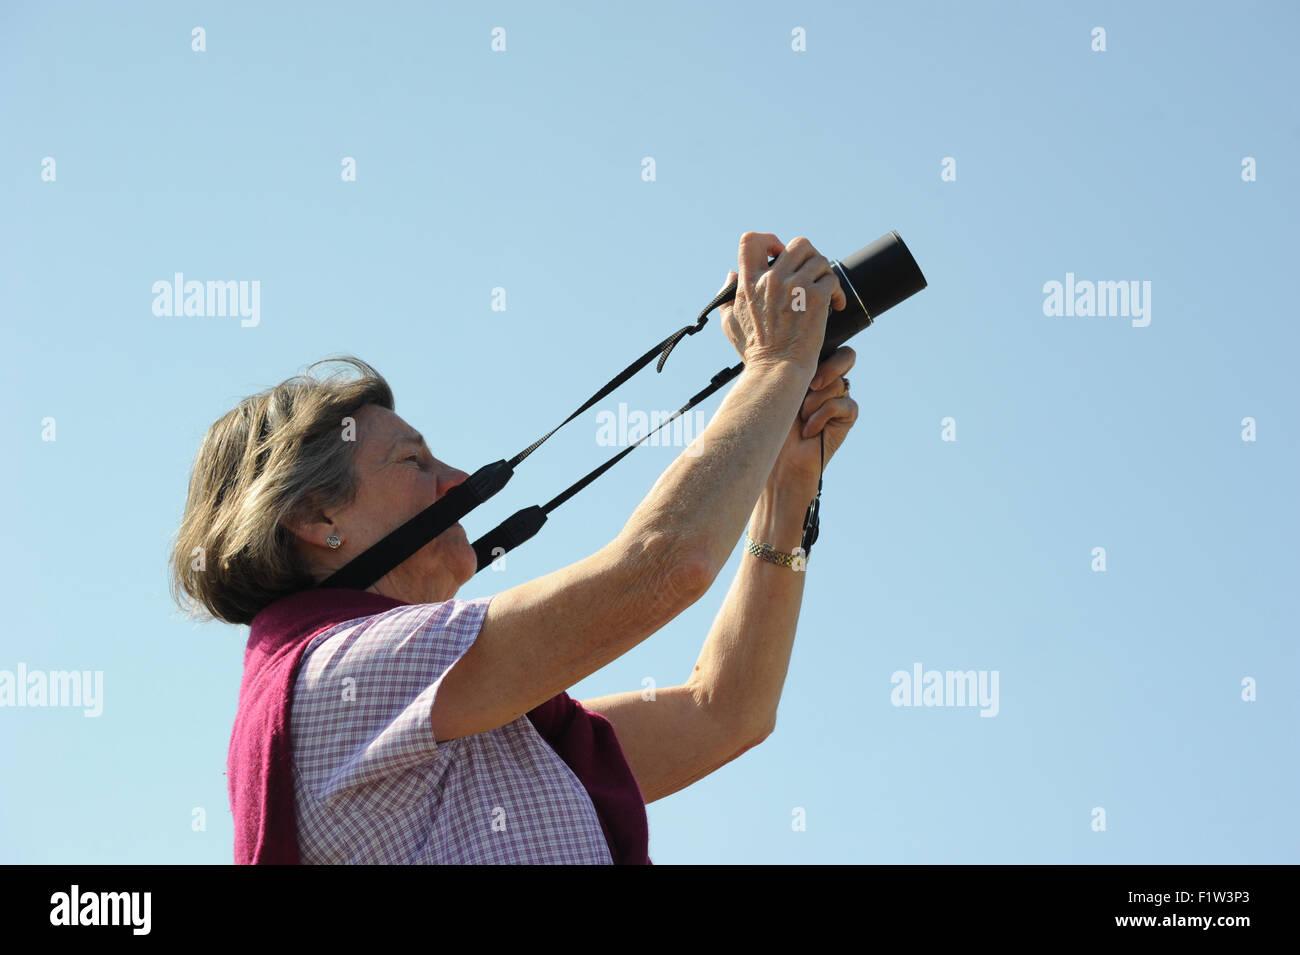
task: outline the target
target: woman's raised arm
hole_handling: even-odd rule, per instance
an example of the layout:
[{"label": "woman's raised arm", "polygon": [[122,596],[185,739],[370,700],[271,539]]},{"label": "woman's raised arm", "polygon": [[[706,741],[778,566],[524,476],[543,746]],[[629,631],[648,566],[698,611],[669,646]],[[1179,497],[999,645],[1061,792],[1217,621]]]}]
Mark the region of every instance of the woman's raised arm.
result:
[{"label": "woman's raised arm", "polygon": [[[825,259],[802,237],[785,247],[772,235],[748,233],[741,240],[738,294],[725,327],[745,358],[745,369],[697,441],[699,453],[682,453],[666,470],[614,540],[592,556],[494,596],[477,639],[444,677],[430,716],[437,741],[484,732],[510,722],[624,654],[680,614],[708,590],[730,554],[767,479],[816,369],[829,305],[838,285]],[[766,257],[780,254],[769,269]]]}]

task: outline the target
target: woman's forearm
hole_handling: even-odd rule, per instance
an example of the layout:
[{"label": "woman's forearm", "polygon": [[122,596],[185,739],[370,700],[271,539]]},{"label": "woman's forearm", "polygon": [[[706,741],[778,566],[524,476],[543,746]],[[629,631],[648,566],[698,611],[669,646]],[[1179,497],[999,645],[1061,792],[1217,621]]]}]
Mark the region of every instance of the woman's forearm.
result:
[{"label": "woman's forearm", "polygon": [[[802,601],[806,572],[780,566],[745,553],[688,681],[709,711],[746,739],[758,739],[771,731],[787,672]],[[815,490],[800,483],[782,483],[770,482],[753,509],[747,533],[756,541],[770,543],[779,551],[790,552],[800,543],[804,515]]]},{"label": "woman's forearm", "polygon": [[816,369],[788,363],[764,364],[747,365],[704,431],[664,472],[627,522],[624,532],[667,541],[677,554],[691,555],[705,566],[711,583],[732,552],[749,515],[770,474]]}]

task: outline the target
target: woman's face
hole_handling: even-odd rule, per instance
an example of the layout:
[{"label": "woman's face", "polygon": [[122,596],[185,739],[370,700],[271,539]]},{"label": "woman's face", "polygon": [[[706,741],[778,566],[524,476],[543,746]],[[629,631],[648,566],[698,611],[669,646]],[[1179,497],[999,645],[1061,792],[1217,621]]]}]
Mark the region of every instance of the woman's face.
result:
[{"label": "woman's face", "polygon": [[[468,478],[468,474],[435,459],[419,434],[394,412],[377,405],[367,405],[355,415],[357,448],[354,459],[358,482],[356,498],[350,506],[326,513],[342,543],[338,549],[326,549],[332,569],[341,567]],[[412,603],[431,603],[450,599],[477,571],[477,558],[462,526],[457,522],[367,589]]]}]

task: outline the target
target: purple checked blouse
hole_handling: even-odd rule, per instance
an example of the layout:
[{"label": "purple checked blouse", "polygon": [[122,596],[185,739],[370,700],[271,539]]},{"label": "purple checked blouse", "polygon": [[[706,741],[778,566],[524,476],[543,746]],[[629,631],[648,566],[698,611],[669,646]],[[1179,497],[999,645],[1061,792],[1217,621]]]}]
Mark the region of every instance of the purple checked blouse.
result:
[{"label": "purple checked blouse", "polygon": [[[429,714],[444,675],[476,639],[492,597],[414,605],[362,592],[310,591],[277,601],[253,622],[239,714],[232,740],[230,773],[237,828],[236,861],[298,861],[304,864],[573,864],[650,863],[644,803],[609,721],[562,693],[510,723],[488,732],[435,743]],[[272,742],[286,734],[266,731],[279,717],[269,688],[277,665],[288,692],[287,744]],[[292,813],[287,812],[289,791],[279,767],[292,772]],[[283,848],[288,824],[297,836]],[[288,659],[300,650],[296,668]]]}]

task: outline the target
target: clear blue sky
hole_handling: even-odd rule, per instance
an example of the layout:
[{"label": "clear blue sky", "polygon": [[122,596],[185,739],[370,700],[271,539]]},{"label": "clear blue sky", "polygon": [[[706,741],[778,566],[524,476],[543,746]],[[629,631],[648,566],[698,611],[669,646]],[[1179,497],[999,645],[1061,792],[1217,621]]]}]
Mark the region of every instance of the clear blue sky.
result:
[{"label": "clear blue sky", "polygon": [[[719,288],[744,230],[808,236],[827,256],[842,257],[893,228],[903,235],[931,284],[854,340],[860,420],[826,474],[821,528],[775,735],[714,775],[648,808],[655,862],[1251,863],[1300,861],[1297,764],[1297,233],[1295,4],[1073,3],[744,4],[550,5],[5,4],[0,16],[0,281],[5,327],[3,627],[0,669],[103,670],[103,715],[58,708],[0,708],[0,862],[228,863],[233,847],[224,771],[247,629],[184,621],[168,602],[165,561],[200,436],[233,403],[335,353],[359,354],[391,380],[401,413],[445,460],[469,470],[527,447],[635,356],[694,316]],[[555,514],[539,536],[460,591],[464,599],[498,591],[588,555],[613,536],[679,448],[644,446]],[[740,544],[712,592],[661,632],[570,691],[580,698],[685,680],[739,563]],[[522,505],[543,502],[605,458],[593,411],[556,435],[466,527],[473,538]],[[601,407],[673,409],[737,356],[715,320],[678,348],[662,376],[648,370]],[[998,671],[1000,709],[892,706],[892,673],[928,669]],[[187,279],[260,281],[260,319],[153,315],[154,281]],[[1044,315],[1044,285],[1081,280],[1150,282],[1150,319]],[[506,52],[491,51],[493,27],[506,28]],[[343,157],[356,158],[356,182],[341,181]],[[1242,157],[1255,157],[1257,181],[1242,181]],[[206,52],[191,50],[193,27],[206,29]]]}]

